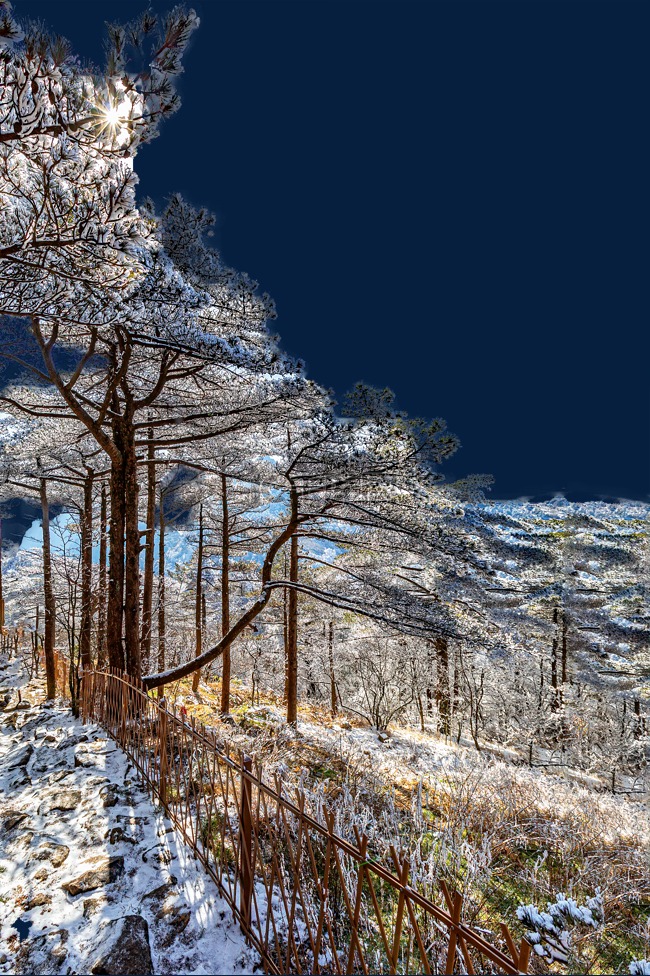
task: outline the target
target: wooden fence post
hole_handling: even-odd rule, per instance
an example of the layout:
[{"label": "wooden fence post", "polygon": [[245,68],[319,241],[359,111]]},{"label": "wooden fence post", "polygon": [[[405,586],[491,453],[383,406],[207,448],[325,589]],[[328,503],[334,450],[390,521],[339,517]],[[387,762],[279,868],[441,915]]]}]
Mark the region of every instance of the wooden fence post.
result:
[{"label": "wooden fence post", "polygon": [[167,810],[168,798],[168,761],[167,738],[167,713],[165,708],[159,709],[159,720],[158,724],[159,742],[160,768],[159,793],[160,802],[165,810]]},{"label": "wooden fence post", "polygon": [[252,784],[248,774],[252,774],[252,758],[243,754],[242,759],[240,779],[241,787],[240,834],[239,852],[241,928],[246,935],[250,929],[254,871],[253,866],[252,798]]}]

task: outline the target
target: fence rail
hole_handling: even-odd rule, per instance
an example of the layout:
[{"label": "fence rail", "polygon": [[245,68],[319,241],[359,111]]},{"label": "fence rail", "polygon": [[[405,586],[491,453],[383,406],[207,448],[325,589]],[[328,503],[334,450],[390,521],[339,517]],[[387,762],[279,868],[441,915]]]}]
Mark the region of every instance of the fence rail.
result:
[{"label": "fence rail", "polygon": [[390,867],[373,858],[368,837],[355,830],[355,844],[334,833],[335,815],[326,809],[308,810],[305,794],[298,790],[290,797],[277,776],[272,785],[263,778],[262,769],[245,756],[234,757],[219,747],[215,735],[203,726],[180,717],[150,697],[140,683],[117,671],[90,671],[83,674],[80,699],[82,720],[97,722],[119,744],[220,889],[251,944],[259,951],[266,972],[275,974],[412,973],[440,974],[488,972],[527,973],[531,946],[523,939],[518,948],[504,923],[497,944],[462,922],[463,897],[440,882],[444,909],[409,884],[409,862],[392,847]]}]

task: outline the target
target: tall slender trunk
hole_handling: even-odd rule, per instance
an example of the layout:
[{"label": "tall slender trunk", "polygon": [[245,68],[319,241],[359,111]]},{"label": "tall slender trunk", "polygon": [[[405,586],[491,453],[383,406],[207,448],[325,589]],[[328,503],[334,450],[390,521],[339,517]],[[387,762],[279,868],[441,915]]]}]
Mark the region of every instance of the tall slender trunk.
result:
[{"label": "tall slender trunk", "polygon": [[120,461],[112,462],[109,487],[110,495],[110,520],[109,535],[110,539],[108,591],[106,630],[106,643],[109,667],[123,670],[125,665],[123,639],[124,609],[124,544],[125,522],[125,489],[124,468],[122,457],[124,448],[122,427],[116,419],[113,425],[113,437],[120,454]]},{"label": "tall slender trunk", "polygon": [[556,606],[553,611],[554,634],[553,635],[551,657],[551,683],[552,687],[551,710],[555,712],[559,711],[560,705],[558,674],[558,610]]},{"label": "tall slender trunk", "polygon": [[56,697],[56,683],[54,653],[55,639],[55,620],[56,608],[52,580],[51,546],[50,535],[49,505],[47,495],[47,483],[45,478],[40,478],[40,497],[42,512],[43,551],[43,581],[45,612],[44,633],[44,647],[46,674],[46,693],[48,700]]},{"label": "tall slender trunk", "polygon": [[[159,549],[158,572],[158,672],[164,672],[166,664],[166,653],[165,640],[166,636],[165,607],[165,523],[164,502],[165,496],[164,489],[161,487],[159,503]],[[158,689],[158,697],[162,697],[164,693],[164,685],[160,685]]]},{"label": "tall slender trunk", "polygon": [[124,463],[125,509],[125,570],[124,605],[124,642],[126,670],[130,676],[141,677],[140,629],[139,625],[140,607],[140,538],[138,514],[138,497],[137,460],[132,419],[132,408],[127,404],[123,421],[125,438]]},{"label": "tall slender trunk", "polygon": [[105,667],[106,663],[106,601],[107,579],[106,568],[107,546],[107,501],[106,486],[102,484],[101,492],[100,513],[99,575],[98,588],[98,624],[97,647],[97,665],[100,669]]},{"label": "tall slender trunk", "polygon": [[82,670],[90,670],[91,666],[92,597],[92,548],[94,471],[88,467],[84,480],[83,493],[83,508],[81,522],[81,618],[79,638],[80,660]]},{"label": "tall slender trunk", "polygon": [[2,520],[0,517],[0,628],[4,628],[5,618],[5,612],[3,592],[2,556]]},{"label": "tall slender trunk", "polygon": [[[203,510],[202,503],[199,507],[199,532],[197,556],[196,584],[195,607],[195,657],[199,657],[202,652],[202,621],[201,617],[202,601],[203,553]],[[192,689],[195,693],[198,691],[201,673],[200,669],[194,672],[192,680]]]},{"label": "tall slender trunk", "polygon": [[[229,513],[226,475],[222,472],[221,477],[222,527],[221,565],[221,634],[223,638],[230,630],[229,570],[230,546],[230,536]],[[229,643],[224,649],[222,664],[221,711],[222,716],[229,714],[230,698],[231,666],[231,651]]]},{"label": "tall slender trunk", "polygon": [[434,643],[437,661],[435,697],[438,711],[439,732],[447,737],[451,732],[451,702],[449,678],[449,658],[447,637],[436,637]]},{"label": "tall slender trunk", "polygon": [[[288,593],[287,608],[286,676],[285,686],[286,690],[287,723],[293,726],[297,725],[297,710],[298,652],[297,640],[298,636],[298,593],[295,587],[291,586]],[[289,582],[295,585],[298,581],[298,537],[295,531],[290,540],[290,551]]]},{"label": "tall slender trunk", "polygon": [[152,628],[152,613],[153,591],[154,560],[156,483],[155,466],[155,450],[153,444],[153,428],[149,428],[148,433],[147,460],[147,500],[144,572],[142,598],[142,623],[141,650],[143,669],[148,670],[150,663]]},{"label": "tall slender trunk", "polygon": [[334,655],[333,651],[334,643],[334,622],[330,619],[328,631],[328,655],[329,667],[330,689],[330,699],[331,713],[332,717],[336,716],[338,711],[337,702],[337,691],[334,666]]}]

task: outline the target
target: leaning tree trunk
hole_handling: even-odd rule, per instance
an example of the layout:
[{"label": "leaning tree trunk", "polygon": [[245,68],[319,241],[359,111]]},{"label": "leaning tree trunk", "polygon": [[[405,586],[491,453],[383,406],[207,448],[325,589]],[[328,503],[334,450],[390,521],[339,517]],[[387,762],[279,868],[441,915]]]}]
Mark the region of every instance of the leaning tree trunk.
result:
[{"label": "leaning tree trunk", "polygon": [[[222,473],[221,477],[222,501],[221,593],[221,634],[223,638],[230,631],[229,569],[230,549],[230,536],[229,513],[226,475]],[[222,661],[221,714],[228,715],[230,706],[231,656],[231,649],[229,644],[223,649]]]},{"label": "leaning tree trunk", "polygon": [[98,623],[97,646],[97,668],[104,668],[106,664],[106,599],[107,583],[106,568],[107,546],[107,503],[106,486],[102,485],[101,492],[100,515],[99,571],[98,590]]},{"label": "leaning tree trunk", "polygon": [[[195,657],[199,657],[202,652],[202,587],[203,565],[203,509],[201,504],[199,508],[199,532],[197,558],[196,583],[195,608]],[[194,672],[192,680],[192,690],[195,694],[198,691],[201,673],[200,669]]]},{"label": "leaning tree trunk", "polygon": [[143,667],[148,670],[150,663],[152,624],[154,560],[155,520],[155,498],[156,486],[155,463],[155,450],[153,444],[153,429],[149,427],[148,436],[147,463],[147,500],[144,573],[142,599],[142,619],[141,652]]},{"label": "leaning tree trunk", "polygon": [[93,491],[94,473],[93,469],[87,469],[87,473],[84,479],[83,496],[83,508],[81,522],[81,619],[79,639],[81,669],[85,671],[91,668],[92,595],[92,559]]},{"label": "leaning tree trunk", "polygon": [[46,478],[40,478],[40,496],[42,512],[43,550],[43,582],[45,611],[44,634],[44,646],[46,677],[46,694],[48,699],[54,699],[56,695],[56,680],[54,654],[56,605],[53,591],[49,511]]}]

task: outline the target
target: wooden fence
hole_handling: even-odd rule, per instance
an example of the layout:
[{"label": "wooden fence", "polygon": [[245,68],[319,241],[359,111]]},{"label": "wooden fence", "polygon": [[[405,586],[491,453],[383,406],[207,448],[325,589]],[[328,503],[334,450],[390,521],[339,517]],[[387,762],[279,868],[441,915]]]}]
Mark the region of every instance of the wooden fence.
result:
[{"label": "wooden fence", "polygon": [[129,756],[144,781],[221,890],[250,943],[259,951],[266,972],[277,974],[527,973],[531,946],[523,939],[518,948],[504,923],[494,941],[462,922],[463,897],[441,882],[441,906],[409,884],[409,860],[391,847],[388,866],[372,856],[368,837],[355,830],[355,844],[334,833],[335,815],[326,809],[308,809],[304,792],[289,793],[277,776],[271,785],[249,758],[232,756],[220,748],[212,731],[186,720],[148,696],[142,685],[119,672],[93,672],[83,674],[80,702],[82,720],[99,723]]}]

